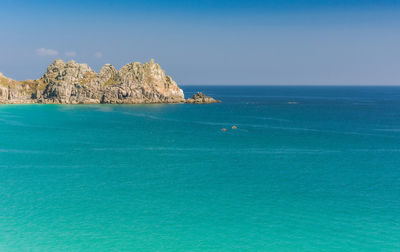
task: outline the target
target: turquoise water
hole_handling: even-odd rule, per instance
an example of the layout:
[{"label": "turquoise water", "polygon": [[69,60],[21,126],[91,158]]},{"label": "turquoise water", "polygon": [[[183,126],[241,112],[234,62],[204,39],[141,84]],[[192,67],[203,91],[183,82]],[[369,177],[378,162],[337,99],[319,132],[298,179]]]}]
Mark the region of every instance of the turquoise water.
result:
[{"label": "turquoise water", "polygon": [[[400,251],[400,88],[346,87],[184,87],[185,92],[189,95],[196,89],[223,100],[221,104],[199,105],[180,104],[176,105],[0,105],[0,251]],[[238,130],[230,129],[235,124]]]}]

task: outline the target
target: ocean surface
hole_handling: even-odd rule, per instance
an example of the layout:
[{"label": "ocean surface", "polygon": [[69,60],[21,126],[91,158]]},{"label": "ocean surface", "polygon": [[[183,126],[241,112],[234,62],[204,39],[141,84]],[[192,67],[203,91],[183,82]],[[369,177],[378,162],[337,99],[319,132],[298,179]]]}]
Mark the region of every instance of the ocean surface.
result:
[{"label": "ocean surface", "polygon": [[0,105],[0,252],[15,251],[400,251],[400,87],[188,87],[182,87],[188,97],[195,91],[202,91],[225,102],[218,104],[194,105],[188,104],[162,105]]}]

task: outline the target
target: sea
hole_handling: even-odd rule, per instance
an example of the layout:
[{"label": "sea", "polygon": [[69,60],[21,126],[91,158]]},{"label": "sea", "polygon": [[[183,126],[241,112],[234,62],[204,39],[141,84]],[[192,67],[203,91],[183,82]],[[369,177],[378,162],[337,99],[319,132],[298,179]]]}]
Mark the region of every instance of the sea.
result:
[{"label": "sea", "polygon": [[0,251],[230,251],[400,251],[400,87],[304,86],[183,86],[187,98],[199,90],[224,102],[213,104],[90,105],[0,105]]}]

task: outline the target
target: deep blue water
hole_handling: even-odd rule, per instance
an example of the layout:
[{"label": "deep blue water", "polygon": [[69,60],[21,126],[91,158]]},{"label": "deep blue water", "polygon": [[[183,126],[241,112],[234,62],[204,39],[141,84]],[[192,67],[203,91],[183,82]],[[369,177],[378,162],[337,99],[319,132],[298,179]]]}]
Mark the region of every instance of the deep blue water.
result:
[{"label": "deep blue water", "polygon": [[220,104],[194,105],[188,104],[166,105],[0,105],[0,251],[400,251],[400,87],[191,87],[187,86],[183,89],[189,97],[194,91],[202,91],[224,101]]}]

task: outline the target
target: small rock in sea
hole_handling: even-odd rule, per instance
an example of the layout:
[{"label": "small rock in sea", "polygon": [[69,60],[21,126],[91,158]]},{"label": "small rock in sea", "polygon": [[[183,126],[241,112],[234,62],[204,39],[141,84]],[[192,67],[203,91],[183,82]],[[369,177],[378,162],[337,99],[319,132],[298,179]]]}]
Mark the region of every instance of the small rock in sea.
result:
[{"label": "small rock in sea", "polygon": [[211,97],[207,96],[201,92],[197,92],[199,93],[194,94],[192,98],[190,98],[186,99],[186,103],[194,103],[198,104],[205,103],[219,103],[222,101],[218,100],[217,100]]}]

